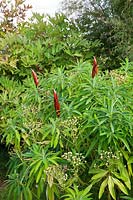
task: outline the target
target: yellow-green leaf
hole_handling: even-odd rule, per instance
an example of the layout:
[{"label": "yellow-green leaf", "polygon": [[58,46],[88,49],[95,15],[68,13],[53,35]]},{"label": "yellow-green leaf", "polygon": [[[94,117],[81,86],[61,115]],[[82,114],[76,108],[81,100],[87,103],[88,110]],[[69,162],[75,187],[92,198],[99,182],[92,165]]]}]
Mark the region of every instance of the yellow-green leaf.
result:
[{"label": "yellow-green leaf", "polygon": [[36,179],[36,183],[38,183],[42,175],[44,169],[45,168],[41,167],[37,175]]},{"label": "yellow-green leaf", "polygon": [[108,179],[108,185],[109,191],[113,199],[116,200],[116,197],[114,187],[114,183],[111,176],[109,176]]},{"label": "yellow-green leaf", "polygon": [[130,189],[131,189],[131,184],[130,180],[129,175],[126,168],[123,166],[122,171],[122,176],[126,176],[127,180],[124,182],[126,186]]},{"label": "yellow-green leaf", "polygon": [[56,147],[59,141],[60,132],[58,128],[57,130],[57,134],[54,141],[54,149]]},{"label": "yellow-green leaf", "polygon": [[42,160],[39,160],[36,164],[34,168],[34,173],[36,173],[40,167],[42,163]]},{"label": "yellow-green leaf", "polygon": [[100,187],[99,194],[99,200],[101,198],[104,192],[105,188],[106,187],[108,182],[108,178],[106,178],[102,183]]},{"label": "yellow-green leaf", "polygon": [[97,174],[92,177],[92,180],[98,179],[104,177],[108,172],[109,171],[104,171],[102,172],[101,172]]},{"label": "yellow-green leaf", "polygon": [[83,196],[87,195],[90,191],[92,187],[92,184],[91,184],[87,187],[86,187],[82,193]]},{"label": "yellow-green leaf", "polygon": [[129,176],[132,176],[133,174],[132,168],[131,164],[128,164],[127,166],[128,168]]},{"label": "yellow-green leaf", "polygon": [[128,195],[128,192],[126,188],[123,183],[118,180],[119,179],[113,178],[112,178],[114,182],[124,194]]},{"label": "yellow-green leaf", "polygon": [[18,131],[16,131],[16,137],[18,141],[19,143],[20,141],[20,135]]},{"label": "yellow-green leaf", "polygon": [[126,186],[130,189],[131,189],[131,184],[130,180],[129,175],[126,168],[122,162],[120,162],[118,168],[119,166],[119,169],[121,177],[125,177],[125,181],[124,182]]}]

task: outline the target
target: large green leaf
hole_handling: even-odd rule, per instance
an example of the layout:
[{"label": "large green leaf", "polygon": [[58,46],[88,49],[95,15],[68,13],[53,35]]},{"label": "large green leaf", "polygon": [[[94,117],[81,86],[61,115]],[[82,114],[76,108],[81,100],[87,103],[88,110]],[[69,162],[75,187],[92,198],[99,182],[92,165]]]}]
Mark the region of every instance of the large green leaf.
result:
[{"label": "large green leaf", "polygon": [[104,170],[104,171],[99,173],[95,175],[90,179],[94,180],[99,179],[100,177],[100,179],[106,176],[108,172],[109,171]]},{"label": "large green leaf", "polygon": [[128,192],[126,188],[122,182],[115,178],[112,178],[114,183],[115,183],[124,194],[128,195]]},{"label": "large green leaf", "polygon": [[108,183],[108,176],[101,184],[99,192],[99,200],[101,198]]},{"label": "large green leaf", "polygon": [[108,181],[108,185],[109,191],[113,199],[116,200],[116,196],[114,186],[114,182],[111,176],[109,174]]}]

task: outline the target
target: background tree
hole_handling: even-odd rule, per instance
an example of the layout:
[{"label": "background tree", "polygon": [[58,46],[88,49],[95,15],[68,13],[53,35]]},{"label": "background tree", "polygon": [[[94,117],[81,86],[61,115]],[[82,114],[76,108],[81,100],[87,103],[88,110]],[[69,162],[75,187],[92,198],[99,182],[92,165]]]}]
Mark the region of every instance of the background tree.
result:
[{"label": "background tree", "polygon": [[16,31],[16,26],[20,23],[24,22],[26,17],[26,12],[33,7],[31,5],[27,5],[25,4],[25,0],[13,0],[15,1],[8,0],[10,1],[5,0],[1,0],[0,5],[1,20],[0,25],[0,30],[5,32],[9,32]]},{"label": "background tree", "polygon": [[83,33],[85,38],[93,41],[99,39],[101,43],[101,47],[95,49],[95,54],[101,58],[101,62],[103,63],[105,68],[110,68],[108,69],[116,68],[120,67],[121,60],[128,56],[132,61],[132,32],[133,28],[132,7],[133,3],[129,0],[91,0],[82,0],[84,1],[79,0],[78,2],[74,0],[62,1],[62,10],[70,17],[74,17],[76,22]]}]

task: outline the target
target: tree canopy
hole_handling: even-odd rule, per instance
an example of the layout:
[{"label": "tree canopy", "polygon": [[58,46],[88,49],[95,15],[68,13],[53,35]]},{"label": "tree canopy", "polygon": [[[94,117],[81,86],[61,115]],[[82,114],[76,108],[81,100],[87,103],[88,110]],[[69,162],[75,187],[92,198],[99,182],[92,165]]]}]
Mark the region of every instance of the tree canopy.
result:
[{"label": "tree canopy", "polygon": [[83,33],[85,38],[89,40],[95,40],[99,39],[101,43],[101,47],[95,49],[95,54],[101,57],[101,62],[104,63],[105,68],[116,68],[120,66],[121,60],[127,57],[132,61],[132,41],[133,19],[133,11],[132,7],[133,3],[129,0],[81,0],[77,1],[73,0],[62,1],[62,9],[68,17],[73,17],[78,26]]}]

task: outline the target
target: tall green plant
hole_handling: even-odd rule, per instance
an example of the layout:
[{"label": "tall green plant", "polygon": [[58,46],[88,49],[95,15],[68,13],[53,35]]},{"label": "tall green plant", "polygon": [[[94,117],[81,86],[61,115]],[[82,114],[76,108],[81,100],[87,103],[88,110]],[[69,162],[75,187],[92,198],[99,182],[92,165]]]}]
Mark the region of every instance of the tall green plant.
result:
[{"label": "tall green plant", "polygon": [[[132,100],[131,96],[132,86],[132,75],[131,71],[132,65],[127,59],[121,70],[114,71],[110,73],[103,74],[99,72],[96,76],[92,78],[92,65],[89,60],[84,63],[82,59],[74,65],[71,65],[71,69],[67,70],[61,68],[55,69],[44,75],[37,73],[39,83],[36,87],[31,73],[22,83],[4,76],[0,77],[1,86],[0,87],[0,117],[1,121],[0,128],[0,136],[1,142],[11,148],[8,174],[9,198],[20,199],[47,199],[51,200],[55,199],[90,198],[90,188],[93,199],[97,199],[99,194],[99,198],[105,199],[110,198],[116,199],[123,195],[130,197],[132,189],[132,178],[133,174],[132,169],[132,143]],[[54,105],[54,89],[57,91],[60,108],[60,116],[57,116]]]}]

